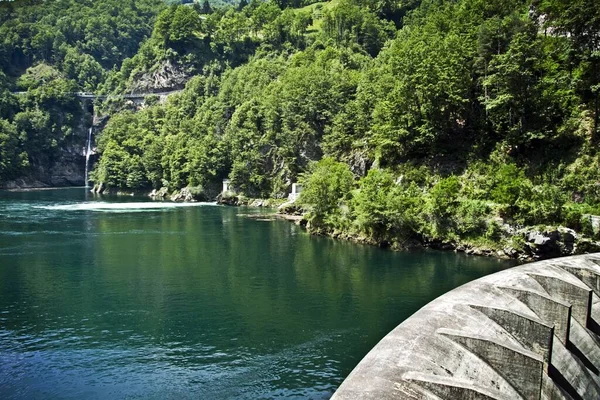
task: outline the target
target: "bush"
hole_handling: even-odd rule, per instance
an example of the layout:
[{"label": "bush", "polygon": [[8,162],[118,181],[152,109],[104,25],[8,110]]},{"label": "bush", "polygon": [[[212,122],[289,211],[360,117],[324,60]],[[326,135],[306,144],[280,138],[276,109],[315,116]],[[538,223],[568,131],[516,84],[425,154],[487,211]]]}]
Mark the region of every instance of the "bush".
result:
[{"label": "bush", "polygon": [[388,214],[389,222],[394,235],[404,237],[416,234],[423,234],[426,230],[426,223],[423,216],[424,212],[425,199],[423,191],[416,184],[411,182],[410,184],[400,185],[395,186],[389,197]]},{"label": "bush", "polygon": [[346,164],[336,161],[332,158],[324,158],[312,166],[309,173],[301,176],[300,182],[303,186],[303,190],[298,201],[299,203],[308,207],[309,211],[308,218],[315,227],[335,227],[339,221],[339,217],[341,213],[340,207],[350,199],[351,193],[354,186],[354,178],[349,168]]},{"label": "bush", "polygon": [[507,164],[500,167],[492,177],[492,182],[491,199],[496,202],[510,207],[516,204],[520,197],[522,197],[529,189],[531,185],[530,181],[526,178],[523,170],[518,168],[515,164]]},{"label": "bush", "polygon": [[588,215],[600,215],[600,209],[591,206],[587,204],[575,203],[569,202],[563,205],[562,213],[563,217],[563,223],[568,227],[591,237],[598,237],[594,232],[591,220]]},{"label": "bush", "polygon": [[447,225],[450,222],[449,217],[454,214],[458,206],[458,195],[461,187],[459,179],[455,176],[450,176],[450,177],[442,179],[429,191],[429,205],[432,216],[439,227]]},{"label": "bush", "polygon": [[572,164],[567,167],[566,173],[562,180],[562,184],[565,190],[569,191],[583,197],[586,203],[592,204],[596,203],[600,203],[600,156],[592,156],[584,155]]},{"label": "bush", "polygon": [[359,189],[354,197],[353,202],[356,222],[360,229],[372,235],[378,236],[387,233],[392,227],[392,220],[395,219],[391,216],[392,210],[391,211],[390,197],[395,185],[394,178],[391,173],[378,169],[373,169],[368,172],[367,176],[361,179],[359,183]]},{"label": "bush", "polygon": [[460,202],[455,215],[455,221],[457,233],[467,236],[481,235],[486,234],[486,230],[488,227],[487,221],[490,217],[491,209],[487,202],[480,200],[473,200],[467,199]]},{"label": "bush", "polygon": [[485,238],[490,240],[497,241],[501,240],[502,236],[502,230],[500,226],[497,221],[491,221],[487,226],[487,228],[485,234],[484,233]]},{"label": "bush", "polygon": [[558,187],[550,184],[543,184],[532,188],[528,197],[520,198],[517,203],[518,207],[518,212],[515,217],[520,222],[531,225],[560,223],[563,219],[562,214],[563,207],[566,201],[566,196]]}]

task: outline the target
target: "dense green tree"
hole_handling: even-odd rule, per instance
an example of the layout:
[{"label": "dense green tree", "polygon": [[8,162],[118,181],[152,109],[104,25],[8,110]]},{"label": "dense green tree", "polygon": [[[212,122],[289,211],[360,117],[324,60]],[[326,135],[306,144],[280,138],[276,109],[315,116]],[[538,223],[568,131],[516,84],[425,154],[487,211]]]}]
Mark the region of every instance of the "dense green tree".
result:
[{"label": "dense green tree", "polygon": [[373,13],[357,4],[351,0],[341,0],[331,12],[324,13],[323,22],[323,31],[325,39],[332,39],[338,44],[347,45],[351,43],[359,43],[370,55],[375,56],[383,46],[385,42],[393,36],[394,30],[393,26],[385,21],[380,19]]},{"label": "dense green tree", "polygon": [[142,107],[117,98],[95,106],[97,112],[110,114],[110,120],[98,138],[99,160],[92,179],[107,186],[135,190],[165,187],[173,191],[189,185],[215,189],[223,178],[230,178],[235,190],[247,196],[284,198],[291,184],[301,179],[307,186],[302,198],[314,229],[356,233],[377,241],[482,239],[501,240],[500,219],[515,224],[564,224],[584,229],[582,214],[596,211],[600,203],[598,152],[599,8],[593,0],[539,0],[531,4],[522,0],[394,1],[348,0],[312,5],[312,0],[204,2],[203,6],[153,0],[101,1],[66,0],[58,2],[0,3],[0,178],[6,180],[51,162],[63,148],[73,147],[72,135],[87,122],[73,91],[93,91],[118,95],[134,91],[158,91],[185,88],[165,101],[150,96]]},{"label": "dense green tree", "polygon": [[597,1],[589,0],[540,0],[539,9],[544,16],[546,29],[553,35],[563,35],[568,36],[575,50],[570,54],[572,61],[577,67],[577,73],[580,78],[578,88],[584,100],[593,110],[594,117],[593,138],[594,144],[600,140],[600,17],[600,6]]},{"label": "dense green tree", "polygon": [[12,178],[17,172],[18,174],[20,168],[25,166],[28,160],[22,156],[19,152],[18,132],[15,126],[6,120],[0,118],[0,179],[5,180]]},{"label": "dense green tree", "polygon": [[354,177],[346,164],[338,162],[331,158],[324,158],[312,167],[310,175],[304,177],[302,183],[304,188],[301,194],[301,202],[310,207],[310,217],[317,226],[321,224],[336,226],[340,217],[340,207],[349,200],[351,191],[354,186]]}]

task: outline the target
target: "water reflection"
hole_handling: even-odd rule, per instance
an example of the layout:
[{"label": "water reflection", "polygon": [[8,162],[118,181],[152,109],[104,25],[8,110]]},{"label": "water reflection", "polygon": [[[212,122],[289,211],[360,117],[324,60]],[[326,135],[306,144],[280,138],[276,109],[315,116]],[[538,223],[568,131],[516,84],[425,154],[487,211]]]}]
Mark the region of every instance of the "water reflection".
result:
[{"label": "water reflection", "polygon": [[396,253],[324,238],[310,237],[293,224],[282,221],[264,222],[238,216],[241,209],[203,206],[151,209],[141,204],[142,212],[122,212],[135,209],[136,199],[114,200],[121,203],[98,213],[98,205],[76,206],[86,198],[84,190],[0,193],[0,394],[5,398],[205,397],[210,398],[260,398],[268,397],[327,398],[368,350],[393,327],[429,301],[453,287],[508,266],[507,262],[432,252]]}]

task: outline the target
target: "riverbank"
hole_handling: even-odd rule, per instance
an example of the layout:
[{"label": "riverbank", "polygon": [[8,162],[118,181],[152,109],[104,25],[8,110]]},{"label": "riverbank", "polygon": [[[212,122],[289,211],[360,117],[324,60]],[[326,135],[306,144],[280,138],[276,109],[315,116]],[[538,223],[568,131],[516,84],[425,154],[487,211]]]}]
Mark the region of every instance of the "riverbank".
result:
[{"label": "riverbank", "polygon": [[293,216],[296,223],[305,227],[309,233],[316,235],[324,235],[339,239],[386,248],[396,251],[400,251],[423,248],[460,253],[477,256],[492,257],[503,259],[514,259],[524,262],[536,261],[566,256],[590,253],[600,251],[600,242],[591,239],[571,229],[563,227],[523,227],[518,229],[507,224],[504,225],[503,234],[495,241],[485,237],[446,239],[438,238],[430,238],[417,235],[407,238],[384,237],[374,238],[363,233],[350,230],[346,231],[326,231],[319,229],[313,229],[309,221],[304,217],[299,221]]},{"label": "riverbank", "polygon": [[522,229],[517,233],[496,243],[492,243],[484,238],[477,238],[470,240],[450,240],[423,238],[413,238],[402,240],[392,238],[382,239],[375,239],[358,233],[342,232],[325,233],[308,231],[314,234],[330,236],[337,239],[349,240],[358,243],[368,244],[400,251],[418,248],[426,248],[444,251],[450,251],[471,255],[509,259],[514,259],[525,262],[548,259],[571,255],[583,254],[600,251],[600,243],[584,237],[569,229],[564,227],[541,229],[531,227]]},{"label": "riverbank", "polygon": [[497,221],[498,230],[495,234],[495,239],[482,236],[478,237],[445,239],[441,238],[431,238],[416,234],[411,237],[374,237],[355,230],[351,227],[347,230],[326,230],[313,227],[309,220],[305,211],[291,203],[280,207],[277,214],[278,218],[289,220],[303,227],[310,233],[314,235],[329,236],[333,238],[400,251],[423,248],[460,253],[471,255],[509,259],[514,259],[525,262],[596,252],[600,251],[600,243],[572,229],[561,226],[539,226],[515,227],[503,221]]},{"label": "riverbank", "polygon": [[600,242],[572,229],[561,226],[514,226],[502,220],[495,221],[496,230],[492,237],[481,236],[466,238],[455,237],[451,238],[427,237],[416,233],[410,237],[374,236],[359,231],[352,226],[344,230],[331,230],[315,227],[309,220],[307,211],[300,206],[283,199],[258,199],[232,193],[214,195],[217,189],[207,190],[197,187],[190,187],[170,192],[167,188],[150,191],[125,191],[107,188],[99,185],[92,187],[92,193],[101,194],[132,196],[148,196],[154,199],[181,202],[206,201],[214,198],[218,204],[236,207],[244,206],[270,208],[277,211],[270,219],[284,219],[303,227],[309,234],[323,236],[400,251],[423,248],[467,254],[472,255],[505,259],[514,259],[525,262],[600,251]]},{"label": "riverbank", "polygon": [[316,236],[327,236],[338,239],[390,249],[396,251],[403,251],[421,248],[425,248],[443,251],[450,251],[470,255],[508,259],[515,259],[521,262],[526,262],[600,251],[600,242],[595,241],[571,229],[564,227],[541,226],[535,227],[515,227],[503,222],[498,224],[500,228],[496,241],[483,237],[448,240],[418,236],[407,238],[384,237],[376,238],[356,231],[326,230],[314,228],[309,221],[306,212],[300,207],[288,202],[284,203],[271,199],[253,199],[235,196],[231,196],[225,199],[219,199],[219,204],[231,206],[241,206],[277,208],[277,212],[267,220],[280,219],[292,222],[304,228],[309,233]]}]

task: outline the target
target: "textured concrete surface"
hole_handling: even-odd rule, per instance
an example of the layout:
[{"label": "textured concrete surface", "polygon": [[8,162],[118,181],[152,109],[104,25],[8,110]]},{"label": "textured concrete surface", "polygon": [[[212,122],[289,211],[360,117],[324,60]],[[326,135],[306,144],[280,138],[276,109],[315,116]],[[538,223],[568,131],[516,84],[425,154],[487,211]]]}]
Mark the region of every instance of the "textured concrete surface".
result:
[{"label": "textured concrete surface", "polygon": [[384,337],[365,357],[343,383],[333,396],[334,400],[347,399],[538,399],[553,400],[576,399],[600,399],[600,254],[590,254],[543,261],[509,269],[466,284],[432,301]]}]

